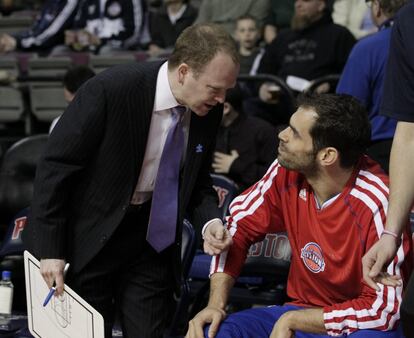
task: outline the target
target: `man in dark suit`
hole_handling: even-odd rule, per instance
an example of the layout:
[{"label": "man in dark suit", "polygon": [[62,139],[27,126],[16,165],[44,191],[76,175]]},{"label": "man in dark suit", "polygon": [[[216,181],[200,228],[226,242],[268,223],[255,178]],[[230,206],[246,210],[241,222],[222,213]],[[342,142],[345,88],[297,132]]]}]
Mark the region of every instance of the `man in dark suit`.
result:
[{"label": "man in dark suit", "polygon": [[[205,251],[214,255],[231,241],[231,237],[222,225],[209,175],[216,132],[221,120],[226,90],[235,85],[239,67],[237,50],[231,37],[216,25],[197,25],[188,28],[181,34],[168,61],[130,64],[113,68],[96,76],[81,87],[51,134],[46,150],[38,166],[31,216],[23,237],[29,249],[41,259],[41,272],[48,286],[56,282],[57,294],[63,291],[63,269],[66,262],[71,264],[66,280],[73,288],[103,315],[105,322],[105,336],[109,337],[117,308],[125,337],[161,337],[168,323],[173,307],[173,294],[178,292],[181,279],[180,261],[182,220],[185,216],[190,218],[194,226],[199,229],[204,225]],[[180,134],[184,150],[177,160],[177,182],[159,184],[159,180],[172,177],[171,170],[165,175],[157,175],[165,164],[163,150],[171,144],[170,131],[179,126],[174,133]],[[167,225],[173,220],[172,238],[160,246],[154,245],[154,239],[164,238],[171,230]],[[167,214],[167,210],[173,211],[173,215],[160,223],[163,228],[157,230],[154,219]],[[175,183],[178,190],[174,197],[166,200],[161,188],[173,189]],[[179,105],[186,107],[181,115],[176,114]],[[161,198],[152,196],[162,196],[166,207],[158,205]],[[177,143],[169,153],[175,152],[179,148]]]}]

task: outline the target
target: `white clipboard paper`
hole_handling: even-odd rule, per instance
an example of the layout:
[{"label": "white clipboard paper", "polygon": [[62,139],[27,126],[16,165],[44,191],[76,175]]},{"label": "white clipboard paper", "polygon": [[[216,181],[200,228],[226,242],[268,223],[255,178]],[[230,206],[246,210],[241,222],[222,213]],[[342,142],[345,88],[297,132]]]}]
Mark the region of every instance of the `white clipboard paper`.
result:
[{"label": "white clipboard paper", "polygon": [[53,296],[47,305],[43,308],[43,303],[49,290],[40,273],[40,262],[32,255],[27,250],[24,253],[25,277],[27,305],[28,325],[30,332],[34,337],[45,338],[104,338],[104,323],[102,315],[65,284],[63,295],[58,297]]}]

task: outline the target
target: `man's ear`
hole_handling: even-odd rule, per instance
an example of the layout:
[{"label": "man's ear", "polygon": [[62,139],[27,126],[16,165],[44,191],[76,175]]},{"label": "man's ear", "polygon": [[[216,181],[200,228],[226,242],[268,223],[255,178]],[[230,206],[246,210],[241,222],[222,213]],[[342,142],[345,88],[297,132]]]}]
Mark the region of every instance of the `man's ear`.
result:
[{"label": "man's ear", "polygon": [[326,1],[321,1],[321,2],[318,9],[319,9],[319,12],[323,12],[327,6],[327,5]]},{"label": "man's ear", "polygon": [[223,107],[223,113],[226,114],[230,111],[232,107],[228,102],[224,102]]},{"label": "man's ear", "polygon": [[177,71],[178,77],[178,81],[181,85],[183,84],[186,77],[189,73],[190,70],[189,67],[186,63],[182,63],[178,66]]},{"label": "man's ear", "polygon": [[332,147],[328,147],[321,149],[318,153],[317,157],[321,166],[330,166],[334,164],[338,161],[339,161],[339,153],[337,149]]}]

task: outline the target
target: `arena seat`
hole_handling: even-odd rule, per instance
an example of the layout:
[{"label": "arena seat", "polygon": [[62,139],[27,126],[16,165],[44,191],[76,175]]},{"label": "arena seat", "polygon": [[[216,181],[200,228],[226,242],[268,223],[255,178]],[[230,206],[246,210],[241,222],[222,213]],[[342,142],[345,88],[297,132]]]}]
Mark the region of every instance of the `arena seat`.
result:
[{"label": "arena seat", "polygon": [[41,154],[47,142],[48,135],[41,135],[29,136],[15,143],[8,149],[3,158],[0,168],[0,216],[1,214],[0,224],[7,224],[16,213],[28,206],[31,202],[33,191],[33,183],[37,164]]}]

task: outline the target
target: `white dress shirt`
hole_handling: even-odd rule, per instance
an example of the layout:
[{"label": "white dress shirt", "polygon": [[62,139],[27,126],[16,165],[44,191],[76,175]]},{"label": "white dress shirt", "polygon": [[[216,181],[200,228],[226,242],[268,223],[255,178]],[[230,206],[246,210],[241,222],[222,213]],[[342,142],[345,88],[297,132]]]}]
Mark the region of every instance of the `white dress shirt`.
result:
[{"label": "white dress shirt", "polygon": [[[172,114],[170,109],[179,105],[172,93],[168,78],[168,62],[166,62],[160,67],[157,78],[154,105],[150,125],[149,133],[143,162],[141,168],[136,169],[141,171],[135,191],[131,200],[131,204],[141,204],[147,201],[151,198],[155,183],[162,153],[166,140],[168,132],[172,124]],[[182,122],[185,142],[183,156],[184,156],[188,141],[189,127],[191,113],[189,109],[185,112]]]}]

